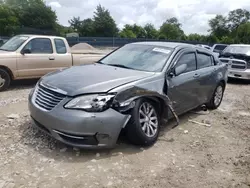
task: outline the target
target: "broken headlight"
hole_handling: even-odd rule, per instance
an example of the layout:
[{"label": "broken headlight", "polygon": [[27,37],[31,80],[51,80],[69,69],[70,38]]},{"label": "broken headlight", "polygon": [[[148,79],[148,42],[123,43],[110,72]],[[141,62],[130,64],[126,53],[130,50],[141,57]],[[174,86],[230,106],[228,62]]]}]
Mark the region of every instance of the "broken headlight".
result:
[{"label": "broken headlight", "polygon": [[74,109],[83,110],[89,112],[100,112],[104,111],[110,107],[112,103],[113,99],[115,95],[113,94],[94,94],[92,95],[86,95],[77,97],[68,102],[65,106],[65,108],[70,109]]}]

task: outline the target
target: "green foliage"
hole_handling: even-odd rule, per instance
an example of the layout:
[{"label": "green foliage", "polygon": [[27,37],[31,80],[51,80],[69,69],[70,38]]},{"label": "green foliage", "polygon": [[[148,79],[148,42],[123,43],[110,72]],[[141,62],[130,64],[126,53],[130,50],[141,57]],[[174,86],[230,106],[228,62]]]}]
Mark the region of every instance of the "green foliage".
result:
[{"label": "green foliage", "polygon": [[169,19],[164,22],[160,28],[160,32],[159,30],[161,36],[165,36],[166,39],[173,40],[181,40],[182,36],[183,38],[184,33],[182,29],[181,28],[181,24],[179,23],[177,18],[174,17]]},{"label": "green foliage", "polygon": [[236,34],[236,39],[237,39],[239,43],[243,43],[250,44],[250,22],[246,22],[248,23],[241,24],[238,28]]},{"label": "green foliage", "polygon": [[[42,29],[47,30],[56,31],[57,27],[57,18],[56,13],[50,8],[52,7],[47,6],[43,0],[5,0],[1,5],[1,11],[0,15],[4,15],[9,14],[6,18],[10,19],[8,24],[0,24],[0,30],[8,30],[8,35],[10,35],[17,32],[17,28],[24,27],[28,27],[36,29]],[[13,27],[9,25],[14,24]]]},{"label": "green foliage", "polygon": [[217,36],[217,38],[221,39],[224,36],[229,34],[229,32],[227,22],[227,18],[221,15],[216,15],[216,17],[210,20],[209,21],[209,25],[211,29],[210,30],[211,34]]},{"label": "green foliage", "polygon": [[146,24],[144,27],[145,32],[146,34],[146,38],[152,39],[157,38],[158,34],[158,32],[155,28],[154,25],[149,23],[150,24]]},{"label": "green foliage", "polygon": [[106,37],[110,37],[117,36],[118,33],[118,29],[114,20],[111,16],[109,11],[100,5],[98,5],[95,12],[94,13],[93,24],[93,28],[95,33],[94,34],[95,36]]},{"label": "green foliage", "polygon": [[73,19],[71,19],[67,22],[69,23],[71,28],[75,31],[79,32],[81,28],[82,20],[81,22],[80,17],[73,17]]},{"label": "green foliage", "polygon": [[133,25],[126,24],[123,29],[120,33],[120,35],[119,33],[120,37],[125,38],[145,38],[147,37],[147,33],[145,29],[142,27],[135,24]]},{"label": "green foliage", "polygon": [[5,5],[4,4],[0,4],[0,35],[5,36],[10,36],[14,35],[17,31],[19,23],[18,19],[15,14],[15,13],[12,9]]},{"label": "green foliage", "polygon": [[175,17],[170,18],[165,21],[157,31],[153,24],[149,23],[142,27],[142,26],[135,24],[132,25],[126,24],[123,29],[119,32],[116,24],[109,11],[100,5],[96,7],[93,18],[89,18],[82,20],[78,17],[74,17],[68,21],[70,25],[70,27],[63,26],[57,23],[57,14],[42,0],[0,0],[0,35],[9,36],[16,35],[21,27],[27,27],[37,29],[54,31],[63,37],[68,33],[77,31],[82,36],[109,37],[114,37],[118,36],[118,31],[121,38],[141,38],[156,39],[179,40],[186,41],[184,40],[208,43],[225,43],[229,44],[234,43],[250,43],[250,11],[243,9],[236,9],[229,12],[227,16],[217,15],[208,22],[210,28],[208,35],[202,35],[195,33],[185,35],[182,29],[182,26],[177,18]]}]

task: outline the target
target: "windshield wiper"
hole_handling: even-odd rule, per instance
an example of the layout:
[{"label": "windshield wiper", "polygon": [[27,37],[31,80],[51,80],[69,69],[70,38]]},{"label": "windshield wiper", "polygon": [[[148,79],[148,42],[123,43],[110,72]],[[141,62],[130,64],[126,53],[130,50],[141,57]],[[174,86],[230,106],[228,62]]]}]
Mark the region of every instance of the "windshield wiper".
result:
[{"label": "windshield wiper", "polygon": [[106,64],[106,65],[118,67],[123,68],[129,69],[133,69],[133,68],[125,66],[126,65],[116,64]]},{"label": "windshield wiper", "polygon": [[5,49],[0,48],[0,50],[5,51],[10,51]]}]

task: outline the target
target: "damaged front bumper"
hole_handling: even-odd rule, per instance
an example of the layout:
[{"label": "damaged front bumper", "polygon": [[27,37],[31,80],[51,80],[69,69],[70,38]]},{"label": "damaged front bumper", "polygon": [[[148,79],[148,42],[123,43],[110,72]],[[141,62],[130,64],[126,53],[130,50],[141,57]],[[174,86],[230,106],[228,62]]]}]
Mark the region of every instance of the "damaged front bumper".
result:
[{"label": "damaged front bumper", "polygon": [[50,111],[44,111],[31,100],[32,96],[30,94],[29,101],[29,106],[30,114],[33,120],[35,125],[40,129],[47,134],[64,143],[75,147],[84,148],[113,148],[115,145],[120,133],[121,129],[125,126],[131,116],[122,114],[111,108],[103,112],[91,113],[79,110],[72,110],[66,109],[62,106],[70,100],[66,98],[62,101],[54,108]]}]

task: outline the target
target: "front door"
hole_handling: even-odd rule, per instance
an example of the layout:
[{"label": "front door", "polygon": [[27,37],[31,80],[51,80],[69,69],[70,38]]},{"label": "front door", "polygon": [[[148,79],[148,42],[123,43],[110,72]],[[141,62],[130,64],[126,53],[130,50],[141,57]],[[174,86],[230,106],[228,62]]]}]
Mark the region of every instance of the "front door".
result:
[{"label": "front door", "polygon": [[18,76],[21,78],[29,77],[40,77],[44,75],[53,70],[52,65],[55,58],[53,54],[53,49],[51,41],[49,38],[34,38],[26,44],[23,50],[28,49],[29,53],[22,54],[18,54],[17,57]]},{"label": "front door", "polygon": [[183,64],[186,64],[187,66],[186,70],[179,75],[176,75],[168,76],[167,81],[168,79],[168,95],[171,100],[173,103],[173,107],[177,113],[178,115],[198,106],[199,104],[198,97],[198,93],[199,83],[196,78],[200,76],[197,74],[197,70],[196,55],[194,51],[186,51],[181,54],[177,59],[177,63],[173,67],[177,67]]}]

